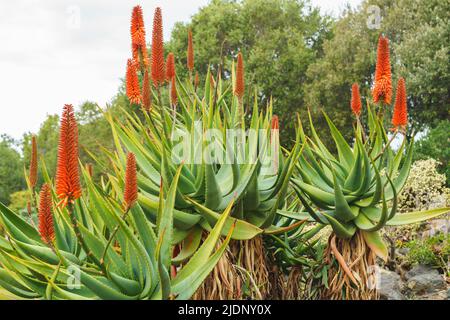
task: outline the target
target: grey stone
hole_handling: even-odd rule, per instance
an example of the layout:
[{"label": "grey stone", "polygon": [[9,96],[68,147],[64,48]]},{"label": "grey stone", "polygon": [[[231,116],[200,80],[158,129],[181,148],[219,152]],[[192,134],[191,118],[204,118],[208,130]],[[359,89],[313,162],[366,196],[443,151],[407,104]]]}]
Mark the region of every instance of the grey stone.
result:
[{"label": "grey stone", "polygon": [[406,284],[407,288],[416,294],[424,294],[446,289],[446,284],[444,279],[442,275],[440,275],[438,271],[428,266],[422,265],[417,265],[412,268],[405,276],[407,280]]},{"label": "grey stone", "polygon": [[392,271],[381,269],[380,272],[380,280],[378,290],[380,295],[380,299],[387,300],[401,300],[405,299],[402,293],[402,283],[399,275]]},{"label": "grey stone", "polygon": [[421,300],[446,300],[448,299],[448,295],[447,290],[441,290],[443,291],[438,291],[428,294],[418,296],[417,298]]},{"label": "grey stone", "polygon": [[398,254],[401,255],[405,256],[409,253],[410,249],[405,247],[403,248],[399,248],[397,251]]}]

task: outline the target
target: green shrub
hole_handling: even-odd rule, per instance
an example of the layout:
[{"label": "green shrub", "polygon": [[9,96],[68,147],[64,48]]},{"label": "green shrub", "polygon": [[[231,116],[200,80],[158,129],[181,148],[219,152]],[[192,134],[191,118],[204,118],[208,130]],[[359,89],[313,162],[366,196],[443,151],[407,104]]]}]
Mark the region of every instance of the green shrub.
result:
[{"label": "green shrub", "polygon": [[446,175],[446,185],[450,187],[450,168],[449,164],[450,152],[450,135],[448,129],[450,125],[450,120],[443,120],[434,128],[430,130],[425,137],[417,141],[415,147],[415,151],[414,160],[421,160],[431,158],[435,159],[439,161],[438,171]]},{"label": "green shrub", "polygon": [[437,267],[444,271],[447,276],[450,276],[449,264],[448,264],[450,257],[450,237],[444,233],[440,233],[430,238],[412,240],[406,244],[406,247],[410,249],[407,256],[407,260],[412,264],[418,263],[432,266]]},{"label": "green shrub", "polygon": [[439,162],[433,159],[429,159],[425,160],[419,160],[413,163],[409,176],[403,190],[402,191],[399,196],[399,210],[402,212],[413,210],[422,210],[439,207],[440,206],[445,206],[448,201],[449,190],[446,186],[446,179],[444,174],[438,174],[437,167],[439,166]]},{"label": "green shrub", "polygon": [[16,212],[27,208],[27,202],[30,201],[30,192],[26,190],[22,190],[12,193],[10,196],[10,203],[9,208],[14,211]]}]

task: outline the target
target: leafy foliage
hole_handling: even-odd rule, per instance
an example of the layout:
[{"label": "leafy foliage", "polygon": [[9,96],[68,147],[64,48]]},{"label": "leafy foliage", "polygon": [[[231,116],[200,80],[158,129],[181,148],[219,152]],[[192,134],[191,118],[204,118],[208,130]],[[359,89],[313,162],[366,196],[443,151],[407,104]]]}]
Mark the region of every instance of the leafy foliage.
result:
[{"label": "leafy foliage", "polygon": [[[448,8],[448,4],[443,1],[402,0],[398,1],[384,0],[365,0],[357,10],[348,10],[337,20],[332,29],[333,37],[323,43],[324,56],[310,66],[307,71],[308,83],[304,86],[305,96],[305,103],[315,109],[324,108],[347,139],[351,138],[351,120],[346,116],[350,94],[350,87],[353,82],[357,82],[363,87],[369,88],[372,83],[372,76],[374,69],[376,40],[381,32],[387,35],[391,42],[391,58],[395,83],[400,75],[405,78],[408,92],[408,104],[411,126],[417,131],[429,125],[434,128],[438,119],[444,119],[448,117],[449,90],[448,85],[450,74],[448,55],[449,50]],[[367,23],[370,16],[368,8],[371,4],[381,8],[381,29],[369,29]],[[319,132],[325,127],[325,122],[321,121],[316,125]],[[322,119],[320,114],[315,114],[316,119]],[[331,141],[325,141],[329,146]],[[369,96],[363,92],[362,95]]]},{"label": "leafy foliage", "polygon": [[[320,16],[318,9],[311,8],[308,1],[290,0],[252,0],[238,1],[214,0],[192,17],[192,22],[188,24],[177,23],[167,48],[177,56],[177,63],[181,66],[186,66],[187,37],[189,28],[193,30],[196,65],[195,69],[202,75],[206,75],[209,64],[212,68],[215,77],[219,66],[222,65],[221,75],[224,80],[231,76],[231,65],[238,52],[242,52],[246,63],[246,80],[256,85],[258,94],[264,105],[273,96],[275,100],[275,111],[280,117],[283,143],[291,141],[295,135],[292,114],[299,111],[305,115],[303,86],[306,81],[306,69],[321,53],[322,43],[329,35],[330,18]],[[247,95],[249,100],[252,95]]]},{"label": "leafy foliage", "polygon": [[439,122],[437,126],[428,130],[425,136],[418,140],[415,144],[414,160],[425,160],[429,158],[436,159],[438,162],[438,171],[446,175],[446,182],[447,186],[450,186],[450,165],[449,161],[450,157],[450,134],[449,130],[450,124],[450,120],[444,120]]},{"label": "leafy foliage", "polygon": [[433,159],[428,159],[426,160],[419,160],[413,163],[410,174],[401,193],[399,195],[399,201],[398,206],[400,211],[421,210],[425,210],[434,207],[445,206],[449,196],[450,191],[445,186],[445,175],[437,173],[437,167],[439,163]]},{"label": "leafy foliage", "polygon": [[0,137],[0,202],[8,204],[10,203],[10,195],[16,191],[25,188],[25,181],[23,177],[23,172],[22,161],[15,142],[13,139],[5,135]]}]

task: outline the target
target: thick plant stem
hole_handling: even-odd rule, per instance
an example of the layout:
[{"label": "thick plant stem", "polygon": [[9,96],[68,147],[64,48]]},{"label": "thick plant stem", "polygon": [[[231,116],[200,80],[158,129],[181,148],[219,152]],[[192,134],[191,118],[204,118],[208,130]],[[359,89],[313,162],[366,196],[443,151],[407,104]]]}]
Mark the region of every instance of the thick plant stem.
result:
[{"label": "thick plant stem", "polygon": [[350,239],[338,239],[334,233],[330,235],[328,246],[325,252],[324,260],[329,265],[328,278],[328,288],[322,287],[320,295],[321,299],[342,300],[371,300],[379,298],[377,290],[373,284],[376,268],[376,257],[374,252],[367,246],[363,237],[359,231]]},{"label": "thick plant stem", "polygon": [[253,239],[247,240],[235,240],[231,242],[229,247],[209,276],[193,297],[196,300],[225,300],[236,299],[267,299],[271,297],[272,282],[269,276],[269,262],[263,244],[262,236],[258,236]]}]

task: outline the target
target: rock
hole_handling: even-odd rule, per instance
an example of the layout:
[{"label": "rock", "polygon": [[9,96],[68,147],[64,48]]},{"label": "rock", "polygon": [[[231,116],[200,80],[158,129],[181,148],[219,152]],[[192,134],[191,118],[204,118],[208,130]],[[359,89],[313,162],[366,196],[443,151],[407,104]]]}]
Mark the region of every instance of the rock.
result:
[{"label": "rock", "polygon": [[438,271],[428,266],[422,265],[416,265],[408,272],[407,272],[405,276],[407,280],[406,284],[407,288],[416,294],[424,294],[431,293],[442,290],[446,290],[446,284],[444,279],[442,275],[440,275]]},{"label": "rock", "polygon": [[402,293],[402,284],[400,276],[395,272],[383,269],[381,269],[379,274],[380,278],[378,289],[380,295],[380,299],[387,300],[401,300],[405,299]]},{"label": "rock", "polygon": [[397,249],[397,253],[400,255],[404,256],[408,255],[408,254],[410,250],[409,248],[404,247],[402,248]]},{"label": "rock", "polygon": [[447,290],[442,290],[440,291],[434,292],[430,294],[427,294],[419,296],[417,297],[421,300],[447,300],[448,298],[448,294]]},{"label": "rock", "polygon": [[421,233],[421,237],[423,238],[427,238],[432,237],[439,233],[449,234],[450,230],[450,219],[446,218],[444,219],[436,219],[432,220],[427,223],[427,230],[426,230]]}]

